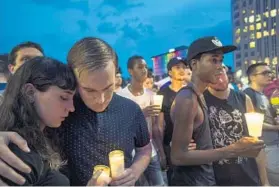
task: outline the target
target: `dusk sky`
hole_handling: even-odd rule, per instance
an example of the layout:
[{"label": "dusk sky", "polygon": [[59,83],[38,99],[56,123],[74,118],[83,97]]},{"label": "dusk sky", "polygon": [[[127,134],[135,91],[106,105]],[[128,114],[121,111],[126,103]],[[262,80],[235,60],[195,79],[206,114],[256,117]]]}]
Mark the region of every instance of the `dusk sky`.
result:
[{"label": "dusk sky", "polygon": [[[100,37],[112,45],[119,55],[120,65],[125,77],[128,77],[126,63],[129,56],[137,54],[144,56],[150,68],[152,64],[151,56],[166,52],[170,49],[182,45],[188,45],[196,38],[203,36],[216,35],[225,44],[232,44],[231,0],[125,0],[0,0],[0,23],[1,27],[0,36],[0,53],[6,53],[10,51],[12,47],[23,41],[32,41],[40,43],[44,49],[47,56],[55,57],[64,62],[68,51],[74,42],[86,36]],[[225,56],[225,64],[232,65],[232,55]]]}]

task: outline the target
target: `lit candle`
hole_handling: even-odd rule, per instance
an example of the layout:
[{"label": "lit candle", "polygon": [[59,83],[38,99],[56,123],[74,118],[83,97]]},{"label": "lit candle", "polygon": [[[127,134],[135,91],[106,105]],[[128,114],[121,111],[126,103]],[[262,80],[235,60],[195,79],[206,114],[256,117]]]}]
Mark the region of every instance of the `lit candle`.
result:
[{"label": "lit candle", "polygon": [[264,114],[258,113],[246,113],[244,114],[245,116],[248,129],[249,135],[253,137],[261,137],[262,135],[262,130],[264,118]]},{"label": "lit candle", "polygon": [[160,110],[162,108],[163,96],[164,95],[153,95],[153,104],[156,105],[160,106]]},{"label": "lit candle", "polygon": [[113,178],[117,177],[123,173],[125,169],[124,159],[124,155],[123,151],[119,150],[116,150],[109,153],[109,160],[111,171],[111,175]]},{"label": "lit candle", "polygon": [[93,176],[97,171],[101,171],[102,172],[97,179],[97,183],[96,186],[103,186],[105,184],[109,183],[110,179],[110,168],[108,166],[102,165],[96,165],[94,168]]}]

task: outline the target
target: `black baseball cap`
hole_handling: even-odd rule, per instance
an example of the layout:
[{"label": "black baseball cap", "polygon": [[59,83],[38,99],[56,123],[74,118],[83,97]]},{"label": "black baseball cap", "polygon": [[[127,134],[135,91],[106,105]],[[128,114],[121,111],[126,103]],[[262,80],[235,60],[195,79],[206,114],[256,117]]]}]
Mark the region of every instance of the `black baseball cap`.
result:
[{"label": "black baseball cap", "polygon": [[170,59],[167,65],[167,70],[170,71],[172,67],[180,63],[186,64],[187,66],[186,60],[180,57],[175,57],[171,59]]},{"label": "black baseball cap", "polygon": [[237,49],[237,47],[233,45],[231,45],[223,46],[221,42],[217,37],[213,36],[210,36],[206,37],[200,38],[192,42],[188,49],[187,57],[187,61],[189,64],[191,60],[195,57],[200,54],[218,50],[221,50],[224,54],[227,53],[231,52]]}]

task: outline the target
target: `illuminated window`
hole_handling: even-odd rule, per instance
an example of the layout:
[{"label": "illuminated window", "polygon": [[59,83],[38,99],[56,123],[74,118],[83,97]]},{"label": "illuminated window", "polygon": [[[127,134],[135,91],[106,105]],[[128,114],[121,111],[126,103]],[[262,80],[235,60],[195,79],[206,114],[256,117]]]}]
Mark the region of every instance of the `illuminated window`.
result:
[{"label": "illuminated window", "polygon": [[276,27],[276,21],[273,25],[273,27]]},{"label": "illuminated window", "polygon": [[272,29],[271,31],[271,35],[275,35],[276,34],[275,29]]},{"label": "illuminated window", "polygon": [[255,39],[255,34],[253,32],[250,36],[250,39]]},{"label": "illuminated window", "polygon": [[251,10],[252,15],[254,12],[254,10]]},{"label": "illuminated window", "polygon": [[268,18],[269,16],[269,12],[268,11],[262,14],[264,15],[264,16]]},{"label": "illuminated window", "polygon": [[245,14],[246,12],[246,10],[243,10],[242,13]]},{"label": "illuminated window", "polygon": [[267,25],[266,20],[263,24],[263,27],[266,27]]},{"label": "illuminated window", "polygon": [[246,77],[241,77],[240,80],[244,85],[248,85],[249,83],[248,77],[244,76]]},{"label": "illuminated window", "polygon": [[278,61],[278,57],[274,57],[272,61],[272,64],[277,65]]},{"label": "illuminated window", "polygon": [[248,63],[247,59],[244,63],[244,64],[248,64]]},{"label": "illuminated window", "polygon": [[251,43],[249,44],[250,48],[255,48],[255,41],[251,41],[253,42],[249,42]]},{"label": "illuminated window", "polygon": [[261,23],[257,23],[256,25],[256,29],[259,30],[261,29]]},{"label": "illuminated window", "polygon": [[270,64],[270,60],[267,56],[264,60],[264,62],[268,64],[269,65]]},{"label": "illuminated window", "polygon": [[238,78],[242,76],[242,70],[240,69],[236,71],[236,77]]},{"label": "illuminated window", "polygon": [[239,36],[236,40],[236,43],[239,44],[241,39]]},{"label": "illuminated window", "polygon": [[256,64],[256,60],[251,60],[251,64]]},{"label": "illuminated window", "polygon": [[254,22],[254,15],[249,17],[249,22],[252,23]]},{"label": "illuminated window", "polygon": [[250,31],[256,30],[255,29],[254,25],[250,25],[249,28]]},{"label": "illuminated window", "polygon": [[243,32],[247,33],[246,32],[248,31],[248,27],[246,25],[243,30]]},{"label": "illuminated window", "polygon": [[269,36],[269,32],[268,31],[264,31],[263,34],[264,38],[266,36]]},{"label": "illuminated window", "polygon": [[246,16],[244,19],[245,24],[246,23],[248,22],[248,18]]},{"label": "illuminated window", "polygon": [[237,30],[236,28],[235,34],[238,35],[240,34],[240,28],[238,28]]},{"label": "illuminated window", "polygon": [[262,37],[262,33],[261,32],[257,32],[256,34],[256,38],[259,39]]},{"label": "illuminated window", "polygon": [[261,20],[261,15],[257,14],[259,15],[256,15],[256,22],[262,21]]},{"label": "illuminated window", "polygon": [[271,17],[275,17],[276,15],[276,11],[277,13],[276,9],[274,9],[270,11],[270,15]]}]

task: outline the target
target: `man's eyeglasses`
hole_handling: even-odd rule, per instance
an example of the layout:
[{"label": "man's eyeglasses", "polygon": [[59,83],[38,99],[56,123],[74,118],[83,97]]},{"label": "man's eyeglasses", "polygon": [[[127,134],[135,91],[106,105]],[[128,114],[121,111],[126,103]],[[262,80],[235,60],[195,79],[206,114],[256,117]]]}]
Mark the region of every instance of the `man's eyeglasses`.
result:
[{"label": "man's eyeglasses", "polygon": [[259,73],[253,74],[255,75],[259,75],[268,76],[272,76],[273,74],[273,72],[271,71],[264,71]]}]

